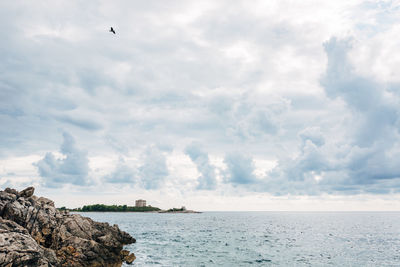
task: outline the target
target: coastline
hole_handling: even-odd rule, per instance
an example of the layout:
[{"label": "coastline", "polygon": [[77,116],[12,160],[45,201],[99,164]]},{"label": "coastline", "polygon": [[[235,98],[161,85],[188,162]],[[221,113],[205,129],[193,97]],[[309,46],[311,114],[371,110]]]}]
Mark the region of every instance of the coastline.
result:
[{"label": "coastline", "polygon": [[162,213],[177,214],[199,214],[203,212],[198,211],[189,210],[179,211],[174,211],[164,210],[162,211],[158,211],[158,213]]},{"label": "coastline", "polygon": [[[185,205],[180,208],[171,208],[166,210],[151,206],[137,206],[119,205],[113,204],[115,205],[97,204],[93,204],[89,205],[83,205],[82,207],[71,209],[65,207],[57,208],[59,211],[80,212],[134,212],[157,213],[183,213],[187,214],[192,213],[202,213],[202,212],[186,209]],[[140,201],[145,201],[144,199]]]}]

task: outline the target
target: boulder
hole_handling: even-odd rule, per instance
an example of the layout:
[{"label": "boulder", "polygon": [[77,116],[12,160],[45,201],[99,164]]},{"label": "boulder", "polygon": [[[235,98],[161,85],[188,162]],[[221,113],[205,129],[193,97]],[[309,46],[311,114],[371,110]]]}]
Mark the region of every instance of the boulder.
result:
[{"label": "boulder", "polygon": [[10,194],[18,195],[19,194],[17,190],[9,188],[7,188],[3,191]]},{"label": "boulder", "polygon": [[135,253],[130,253],[129,255],[123,258],[124,259],[126,263],[130,264],[134,263],[133,262],[136,258],[134,254]]},{"label": "boulder", "polygon": [[19,196],[21,197],[28,198],[32,196],[34,192],[35,188],[34,190],[34,187],[29,187],[25,189],[20,192],[19,191]]},{"label": "boulder", "polygon": [[54,251],[42,247],[30,236],[27,230],[16,223],[12,221],[0,218],[0,260],[1,266],[56,266],[58,262]]},{"label": "boulder", "polygon": [[12,266],[112,266],[121,266],[123,261],[131,263],[134,259],[134,255],[122,251],[124,245],[133,243],[137,241],[127,233],[120,230],[117,225],[111,226],[107,223],[96,222],[86,217],[59,211],[54,207],[54,202],[46,198],[33,196],[34,188],[30,187],[20,192],[12,189],[0,191],[0,214],[1,218],[0,237],[0,266],[7,266],[8,262],[18,260],[20,264]]}]

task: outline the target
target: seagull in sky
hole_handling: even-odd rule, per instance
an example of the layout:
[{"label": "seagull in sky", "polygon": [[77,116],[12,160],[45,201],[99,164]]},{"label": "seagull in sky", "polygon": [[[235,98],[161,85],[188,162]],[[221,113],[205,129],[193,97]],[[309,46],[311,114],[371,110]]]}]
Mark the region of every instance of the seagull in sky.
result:
[{"label": "seagull in sky", "polygon": [[113,34],[117,34],[116,33],[113,28],[114,27],[111,27],[110,32],[112,32]]}]

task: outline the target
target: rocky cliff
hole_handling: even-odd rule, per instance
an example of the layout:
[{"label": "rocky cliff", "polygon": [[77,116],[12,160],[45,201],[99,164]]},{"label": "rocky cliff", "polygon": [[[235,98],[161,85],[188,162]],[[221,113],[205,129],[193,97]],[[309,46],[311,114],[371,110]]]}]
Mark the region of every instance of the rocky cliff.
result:
[{"label": "rocky cliff", "polygon": [[0,267],[28,266],[121,266],[123,261],[130,263],[135,259],[134,254],[122,249],[124,245],[134,243],[135,239],[127,233],[120,230],[117,225],[111,226],[107,223],[100,223],[79,215],[66,212],[61,212],[56,209],[53,201],[43,197],[33,196],[34,190],[32,186],[20,192],[8,188],[0,192]]}]

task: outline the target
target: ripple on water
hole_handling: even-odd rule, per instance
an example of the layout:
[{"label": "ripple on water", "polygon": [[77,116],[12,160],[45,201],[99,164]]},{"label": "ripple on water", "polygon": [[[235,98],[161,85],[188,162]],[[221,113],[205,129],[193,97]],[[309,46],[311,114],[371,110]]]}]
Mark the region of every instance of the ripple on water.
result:
[{"label": "ripple on water", "polygon": [[399,231],[400,227],[400,213],[390,212],[351,213],[347,212],[317,212],[313,213],[301,212],[208,212],[200,214],[179,215],[128,213],[85,213],[84,216],[89,216],[98,221],[104,221],[118,225],[137,239],[137,243],[127,246],[137,257],[134,266],[244,266],[248,265],[259,266],[324,266],[328,265],[337,266],[398,266],[400,247]]}]

